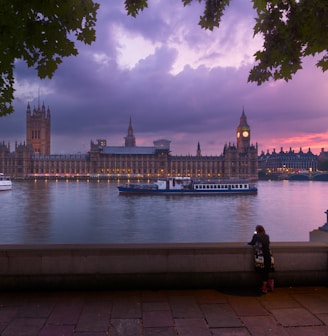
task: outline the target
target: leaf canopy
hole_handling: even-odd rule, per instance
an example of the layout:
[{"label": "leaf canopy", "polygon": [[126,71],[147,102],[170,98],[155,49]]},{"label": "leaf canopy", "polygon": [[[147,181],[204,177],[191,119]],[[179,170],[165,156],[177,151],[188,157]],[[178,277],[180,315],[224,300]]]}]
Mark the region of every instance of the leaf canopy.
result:
[{"label": "leaf canopy", "polygon": [[[14,86],[14,74],[15,60],[24,60],[28,66],[35,68],[40,78],[51,78],[64,57],[74,56],[79,53],[75,45],[76,40],[90,45],[95,39],[95,32],[96,16],[99,5],[92,0],[0,0],[0,117],[13,112]],[[259,85],[267,81],[282,79],[286,81],[291,80],[294,74],[302,68],[303,59],[309,55],[319,57],[316,65],[324,71],[328,70],[328,1],[318,0],[251,0],[256,14],[254,29],[254,35],[260,34],[263,38],[263,47],[254,54],[256,63],[249,73],[248,81],[255,82]],[[219,27],[225,10],[232,0],[181,0],[184,6],[188,6],[194,1],[204,4],[204,9],[198,24],[204,29],[212,30]],[[135,17],[148,6],[148,0],[124,0],[125,8],[128,15]]]},{"label": "leaf canopy", "polygon": [[91,0],[49,0],[45,1],[35,0],[0,0],[0,53],[1,57],[0,70],[0,117],[13,112],[14,87],[14,75],[15,61],[19,59],[25,61],[28,66],[36,69],[39,78],[51,78],[61,62],[63,58],[79,54],[74,41],[80,41],[90,45],[95,39],[95,33],[96,15],[99,5]]}]

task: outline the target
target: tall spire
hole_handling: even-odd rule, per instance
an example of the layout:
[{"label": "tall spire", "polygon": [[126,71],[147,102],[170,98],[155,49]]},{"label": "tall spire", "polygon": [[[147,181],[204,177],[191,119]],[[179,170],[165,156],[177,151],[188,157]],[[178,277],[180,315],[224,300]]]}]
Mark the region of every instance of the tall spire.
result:
[{"label": "tall spire", "polygon": [[132,135],[133,137],[133,133],[132,120],[130,115],[129,124],[128,131],[128,135],[131,136]]},{"label": "tall spire", "polygon": [[247,119],[245,114],[244,107],[243,108],[242,114],[240,118],[240,122],[239,126],[241,127],[245,127],[249,128],[249,125],[247,123]]},{"label": "tall spire", "polygon": [[29,102],[28,101],[27,109],[26,113],[27,111],[27,114],[31,114],[31,111]]},{"label": "tall spire", "polygon": [[131,115],[130,117],[128,129],[128,133],[126,137],[125,138],[125,147],[134,147],[136,146],[136,142],[135,137],[133,131]]},{"label": "tall spire", "polygon": [[242,114],[240,118],[240,122],[237,128],[237,149],[241,152],[245,152],[249,149],[250,143],[250,128],[247,122],[246,113],[245,115],[244,106],[243,109]]},{"label": "tall spire", "polygon": [[200,143],[198,142],[196,153],[196,156],[201,156],[201,152]]},{"label": "tall spire", "polygon": [[40,110],[40,88],[38,88],[38,110]]}]

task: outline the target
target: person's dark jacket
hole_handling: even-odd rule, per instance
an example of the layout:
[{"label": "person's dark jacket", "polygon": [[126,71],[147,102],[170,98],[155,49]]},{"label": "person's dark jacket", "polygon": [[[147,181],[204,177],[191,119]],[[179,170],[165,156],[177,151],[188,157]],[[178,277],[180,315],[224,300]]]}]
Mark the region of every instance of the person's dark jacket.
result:
[{"label": "person's dark jacket", "polygon": [[265,234],[254,234],[251,241],[247,244],[254,246],[257,242],[260,243],[260,247],[261,246],[264,259],[264,267],[267,271],[268,270],[271,268],[271,259],[270,244],[270,240],[269,235]]}]

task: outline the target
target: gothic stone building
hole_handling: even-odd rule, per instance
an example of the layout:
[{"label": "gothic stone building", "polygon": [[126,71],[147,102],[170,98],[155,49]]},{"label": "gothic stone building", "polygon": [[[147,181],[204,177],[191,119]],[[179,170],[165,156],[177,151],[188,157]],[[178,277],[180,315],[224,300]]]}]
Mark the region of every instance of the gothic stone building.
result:
[{"label": "gothic stone building", "polygon": [[37,177],[48,178],[111,178],[115,179],[124,178],[153,178],[175,176],[188,176],[196,178],[216,179],[221,178],[248,178],[257,179],[258,157],[258,146],[250,144],[251,130],[247,122],[246,116],[243,110],[236,132],[236,144],[225,144],[222,155],[214,156],[202,156],[199,142],[194,156],[190,155],[182,156],[172,156],[170,149],[170,141],[165,139],[155,140],[152,146],[137,146],[130,117],[127,135],[124,146],[107,146],[106,140],[91,141],[89,153],[83,154],[60,155],[50,154],[50,108],[46,111],[44,105],[31,111],[29,104],[27,110],[27,126],[26,143],[16,144],[13,152],[10,151],[10,144],[0,143],[0,170],[16,178]]},{"label": "gothic stone building", "polygon": [[284,151],[282,147],[278,153],[274,150],[270,154],[268,150],[267,153],[261,152],[261,153],[258,159],[258,168],[261,173],[293,173],[303,171],[317,171],[318,167],[318,156],[312,153],[309,147],[308,152],[303,152],[302,148],[297,152],[296,152],[290,148],[289,151]]}]

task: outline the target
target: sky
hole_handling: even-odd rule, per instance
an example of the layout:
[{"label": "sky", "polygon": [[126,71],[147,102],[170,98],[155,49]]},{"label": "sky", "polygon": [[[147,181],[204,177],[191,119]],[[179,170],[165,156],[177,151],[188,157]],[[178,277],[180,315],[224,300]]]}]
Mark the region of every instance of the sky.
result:
[{"label": "sky", "polygon": [[221,155],[225,144],[236,143],[236,129],[244,109],[251,132],[251,143],[258,144],[259,153],[293,149],[306,151],[310,148],[313,153],[319,154],[322,148],[328,149],[328,73],[324,73],[315,66],[317,58],[304,59],[303,69],[296,74],[291,81],[271,81],[261,85],[247,82],[248,74],[254,63],[254,53],[262,47],[261,36],[253,36],[254,14],[250,1],[234,0],[226,11],[220,27],[211,32],[201,28],[198,23],[204,5],[195,1],[185,8],[180,0],[149,0],[149,7],[135,18],[126,15],[123,1],[97,0],[100,4],[96,29],[96,41],[90,46],[77,42],[79,56],[65,58],[52,79],[39,80],[36,71],[27,67],[22,61],[17,61],[15,71],[15,87],[14,114],[0,118],[0,141],[10,142],[13,151],[15,142],[24,142],[26,138],[26,109],[28,102],[32,108],[43,104],[51,109],[51,154],[86,153],[90,148],[90,141],[106,138],[108,146],[123,146],[131,118],[137,146],[153,146],[153,141],[160,139],[171,140],[171,155],[195,155],[198,141],[203,155]]}]

